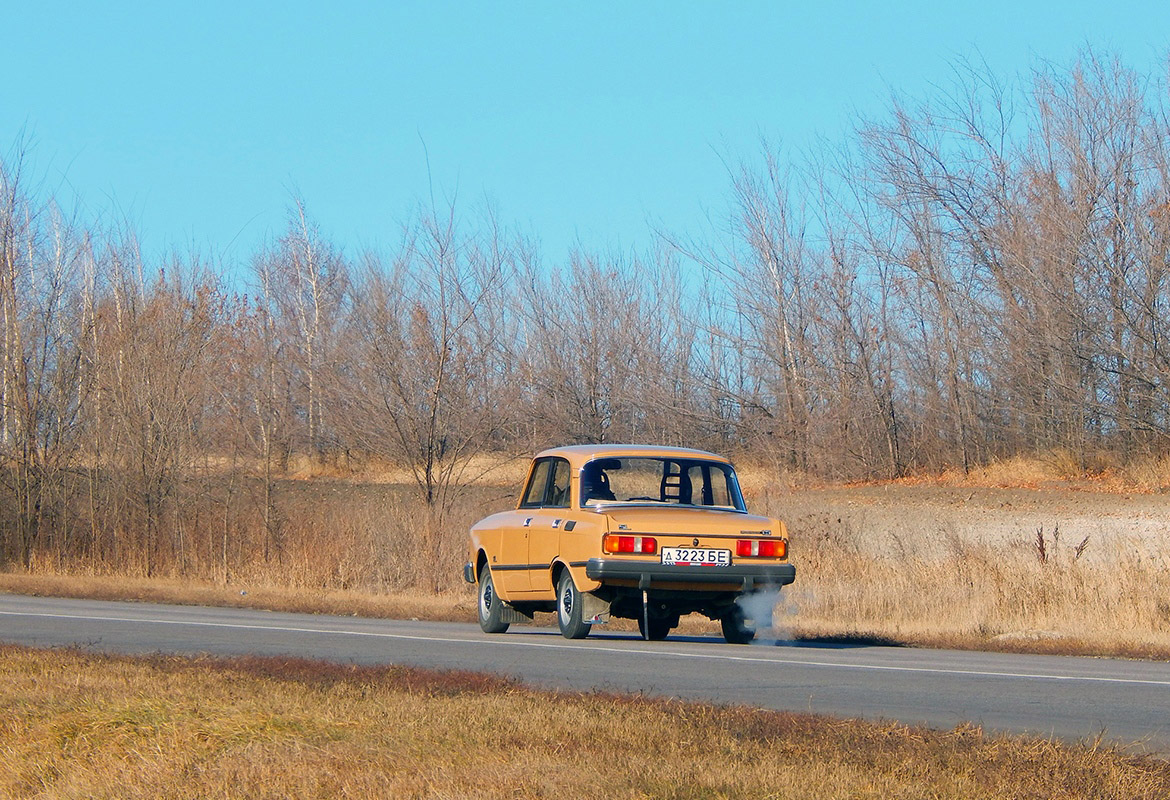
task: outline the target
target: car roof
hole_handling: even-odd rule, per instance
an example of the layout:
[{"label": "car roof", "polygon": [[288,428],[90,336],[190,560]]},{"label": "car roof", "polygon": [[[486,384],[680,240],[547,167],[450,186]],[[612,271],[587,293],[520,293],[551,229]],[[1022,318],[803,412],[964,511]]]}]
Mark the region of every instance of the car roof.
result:
[{"label": "car roof", "polygon": [[547,449],[538,453],[535,458],[558,456],[567,459],[573,467],[577,468],[592,460],[605,457],[696,458],[730,464],[730,459],[710,452],[696,449],[653,445],[631,444],[592,444],[563,446]]}]

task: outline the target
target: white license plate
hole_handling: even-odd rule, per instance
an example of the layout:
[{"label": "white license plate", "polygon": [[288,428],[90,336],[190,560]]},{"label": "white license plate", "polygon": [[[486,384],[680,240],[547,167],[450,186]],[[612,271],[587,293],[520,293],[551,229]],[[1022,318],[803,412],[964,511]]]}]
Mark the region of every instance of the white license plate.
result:
[{"label": "white license plate", "polygon": [[661,554],[661,563],[665,565],[682,565],[705,566],[731,566],[731,551],[724,549],[664,547]]}]

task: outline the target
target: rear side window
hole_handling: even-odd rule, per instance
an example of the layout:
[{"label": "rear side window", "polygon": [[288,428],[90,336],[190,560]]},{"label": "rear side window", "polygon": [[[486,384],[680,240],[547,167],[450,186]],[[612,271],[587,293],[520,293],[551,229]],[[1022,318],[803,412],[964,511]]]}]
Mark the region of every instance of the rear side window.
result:
[{"label": "rear side window", "polygon": [[734,507],[735,503],[726,473],[708,464],[697,464],[688,468],[687,475],[691,492],[690,503],[694,505],[728,507]]},{"label": "rear side window", "polygon": [[536,462],[523,498],[522,507],[538,507],[542,505],[552,464],[552,459],[541,459]]},{"label": "rear side window", "polygon": [[560,508],[568,507],[570,491],[569,480],[570,469],[568,461],[561,459],[555,459],[549,493],[545,506]]},{"label": "rear side window", "polygon": [[570,485],[570,467],[568,461],[561,458],[550,457],[537,460],[533,469],[531,478],[523,496],[522,508],[551,507],[560,508],[569,507]]}]

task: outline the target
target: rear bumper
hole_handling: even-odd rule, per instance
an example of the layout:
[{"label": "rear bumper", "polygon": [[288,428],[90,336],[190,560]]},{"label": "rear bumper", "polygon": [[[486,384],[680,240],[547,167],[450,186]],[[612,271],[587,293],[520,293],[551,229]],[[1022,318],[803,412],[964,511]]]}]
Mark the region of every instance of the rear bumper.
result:
[{"label": "rear bumper", "polygon": [[791,564],[736,564],[726,567],[687,566],[665,565],[653,562],[597,558],[586,561],[586,576],[597,581],[615,580],[634,581],[640,589],[647,589],[656,584],[739,584],[744,592],[765,586],[782,586],[792,583],[795,578],[795,567]]},{"label": "rear bumper", "polygon": [[464,580],[468,583],[476,584],[476,578],[473,566],[470,562],[464,564],[463,572]]}]

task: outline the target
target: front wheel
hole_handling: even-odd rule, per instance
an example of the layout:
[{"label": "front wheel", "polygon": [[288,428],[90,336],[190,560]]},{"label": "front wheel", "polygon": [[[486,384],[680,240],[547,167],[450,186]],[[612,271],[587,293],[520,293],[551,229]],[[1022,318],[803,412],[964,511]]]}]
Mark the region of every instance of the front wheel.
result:
[{"label": "front wheel", "polygon": [[742,608],[738,603],[728,609],[720,619],[723,634],[726,641],[732,644],[748,644],[755,638],[756,632],[755,628],[747,622]]},{"label": "front wheel", "polygon": [[479,581],[478,620],[482,630],[487,633],[504,633],[509,627],[509,623],[503,621],[503,603],[496,594],[490,570],[485,564],[480,574]]},{"label": "front wheel", "polygon": [[559,628],[563,636],[570,639],[581,639],[587,637],[592,627],[583,619],[583,596],[574,583],[569,572],[565,570],[561,574],[558,584],[557,597],[557,615]]}]

